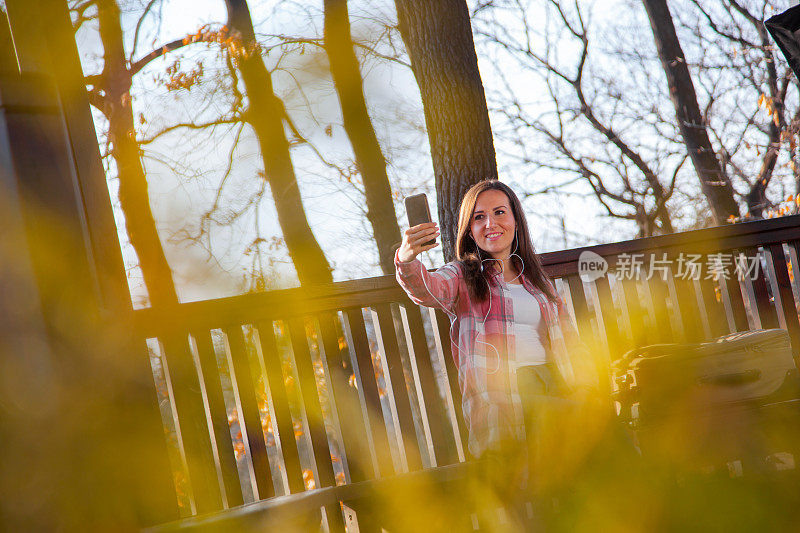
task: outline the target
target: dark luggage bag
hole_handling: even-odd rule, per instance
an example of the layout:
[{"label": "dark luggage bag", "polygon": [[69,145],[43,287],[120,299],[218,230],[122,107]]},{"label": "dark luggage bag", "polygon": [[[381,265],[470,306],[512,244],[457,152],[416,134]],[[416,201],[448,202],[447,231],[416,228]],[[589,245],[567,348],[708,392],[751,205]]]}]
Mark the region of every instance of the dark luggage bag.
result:
[{"label": "dark luggage bag", "polygon": [[637,426],[656,423],[660,417],[677,412],[696,414],[701,412],[743,403],[756,405],[791,399],[800,398],[800,380],[792,355],[790,340],[786,330],[772,329],[734,333],[705,343],[652,345],[631,351],[614,364],[614,379],[617,399],[620,403],[621,413]]},{"label": "dark luggage bag", "polygon": [[619,414],[633,429],[642,453],[655,455],[686,466],[703,467],[739,459],[746,456],[762,461],[770,454],[787,451],[796,452],[795,444],[787,445],[799,435],[795,430],[788,442],[786,430],[800,424],[800,378],[793,359],[789,337],[785,330],[775,329],[735,333],[705,343],[652,345],[629,352],[613,366],[616,399],[619,403]]}]

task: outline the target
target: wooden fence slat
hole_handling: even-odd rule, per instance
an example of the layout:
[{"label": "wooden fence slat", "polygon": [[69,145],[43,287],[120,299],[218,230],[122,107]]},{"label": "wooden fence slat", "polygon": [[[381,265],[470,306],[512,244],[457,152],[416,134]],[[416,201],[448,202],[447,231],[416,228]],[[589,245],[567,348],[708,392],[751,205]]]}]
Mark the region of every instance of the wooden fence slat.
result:
[{"label": "wooden fence slat", "polygon": [[344,448],[342,460],[346,468],[346,481],[351,482],[364,481],[376,477],[370,446],[368,440],[364,414],[361,407],[357,391],[348,383],[353,370],[347,350],[340,348],[339,339],[341,334],[338,318],[332,311],[318,315],[321,340],[320,346],[330,371],[330,382]]},{"label": "wooden fence slat", "polygon": [[617,322],[620,334],[619,341],[623,354],[633,348],[633,333],[632,328],[628,314],[628,310],[621,283],[618,278],[614,284],[610,284],[612,299],[615,303],[617,310]]},{"label": "wooden fence slat", "polygon": [[228,362],[231,373],[231,378],[238,396],[240,409],[239,416],[244,423],[242,434],[248,446],[254,474],[257,492],[256,499],[264,499],[274,496],[275,492],[270,468],[259,410],[258,399],[256,393],[258,382],[253,374],[244,337],[241,326],[231,326],[223,330],[227,340],[227,349]]},{"label": "wooden fence slat", "polygon": [[644,319],[644,312],[642,308],[638,288],[638,283],[636,279],[622,280],[622,294],[624,298],[624,305],[627,312],[622,314],[628,322],[631,334],[631,348],[638,348],[649,344],[648,333]]},{"label": "wooden fence slat", "polygon": [[654,327],[650,337],[653,342],[664,343],[675,342],[675,337],[670,319],[669,311],[667,305],[669,298],[669,292],[664,278],[660,273],[654,273],[650,279],[645,282],[645,299],[648,305],[648,310],[652,316]]},{"label": "wooden fence slat", "polygon": [[571,275],[566,278],[570,296],[575,314],[578,330],[581,340],[589,349],[593,371],[597,374],[598,384],[598,390],[604,393],[610,393],[610,376],[608,372],[608,354],[602,354],[603,349],[608,349],[603,340],[598,338],[591,325],[591,317],[583,283],[579,276]]},{"label": "wooden fence slat", "polygon": [[703,315],[708,328],[708,337],[715,338],[728,334],[729,330],[724,307],[720,298],[718,301],[718,292],[719,282],[709,279],[698,280],[700,296],[703,302]]},{"label": "wooden fence slat", "polygon": [[433,466],[440,466],[457,462],[457,455],[454,451],[454,440],[452,436],[448,440],[446,419],[444,408],[439,394],[422,319],[420,307],[412,304],[400,305],[407,341],[420,407],[424,431],[433,454],[431,458]]},{"label": "wooden fence slat", "polygon": [[696,279],[691,282],[694,289],[694,293],[697,300],[697,316],[699,320],[698,326],[702,332],[700,338],[704,340],[711,339],[712,335],[711,329],[709,305],[713,305],[713,301],[706,299],[705,294],[709,291],[708,287],[709,283],[716,283],[716,280],[708,279]]},{"label": "wooden fence slat", "polygon": [[[785,325],[790,337],[796,365],[800,368],[800,321],[797,306],[793,296],[789,273],[782,245],[775,244],[768,246],[767,261],[775,275],[775,279],[778,290],[775,295],[776,303],[782,311],[782,316],[785,321]],[[796,248],[798,241],[793,241],[790,245]]]},{"label": "wooden fence slat", "polygon": [[167,361],[167,367],[175,404],[182,443],[186,458],[190,483],[197,513],[203,513],[223,509],[222,497],[217,475],[210,435],[197,372],[188,343],[188,336],[174,334],[162,340],[163,353]]},{"label": "wooden fence slat", "polygon": [[569,289],[570,298],[575,314],[579,334],[583,340],[591,340],[594,335],[591,325],[589,308],[584,290],[583,283],[579,276],[572,275],[564,278]]},{"label": "wooden fence slat", "polygon": [[751,283],[756,305],[756,308],[762,329],[771,329],[780,327],[776,308],[770,298],[768,289],[766,272],[761,268],[758,248],[747,248],[741,251],[742,257],[745,261],[759,261],[754,279],[747,278],[747,281]]},{"label": "wooden fence slat", "polygon": [[288,321],[294,359],[297,371],[304,410],[306,414],[311,442],[320,483],[321,487],[334,486],[335,481],[330,452],[314,369],[308,344],[304,319],[294,318]]},{"label": "wooden fence slat", "polygon": [[684,342],[701,342],[704,336],[702,325],[702,319],[700,315],[702,311],[698,306],[698,300],[693,282],[689,276],[686,280],[680,277],[674,277],[668,280],[668,282],[674,295],[676,306],[679,313],[681,327],[683,335]]},{"label": "wooden fence slat", "polygon": [[276,424],[280,440],[284,471],[287,477],[290,493],[297,493],[305,490],[301,463],[299,457],[297,442],[294,435],[294,428],[286,390],[280,357],[272,321],[268,322],[260,322],[255,325],[258,335],[260,349]]},{"label": "wooden fence slat", "polygon": [[383,416],[382,408],[369,343],[366,332],[362,309],[358,307],[344,309],[345,325],[349,342],[352,352],[355,356],[358,371],[356,375],[359,393],[369,426],[369,433],[379,474],[382,477],[393,475],[395,471],[392,461],[387,429]]},{"label": "wooden fence slat", "polygon": [[[605,337],[609,352],[609,362],[618,359],[624,355],[624,349],[619,328],[616,311],[613,302],[608,276],[603,276],[594,281],[595,303],[600,331],[605,333]],[[607,372],[610,370],[607,366],[604,370]]]},{"label": "wooden fence slat", "polygon": [[798,262],[800,258],[798,255],[800,244],[800,240],[792,240],[787,243],[787,249],[789,256],[788,261],[789,259],[793,294],[795,295],[796,301],[800,301],[800,265]]},{"label": "wooden fence slat", "polygon": [[210,331],[197,331],[192,333],[196,347],[213,430],[220,470],[228,506],[232,507],[244,504],[242,490],[230,430],[217,361],[211,338]]},{"label": "wooden fence slat", "polygon": [[401,462],[407,470],[417,470],[422,468],[421,453],[415,430],[410,400],[407,387],[390,305],[386,304],[379,304],[371,309],[373,323],[383,366],[387,392],[393,400],[394,411],[393,415],[396,415],[395,426],[398,430],[401,442],[400,450],[401,456]]},{"label": "wooden fence slat", "polygon": [[742,296],[740,282],[736,279],[720,279],[720,286],[723,302],[727,306],[726,313],[729,314],[732,321],[729,325],[735,331],[748,331],[750,328]]},{"label": "wooden fence slat", "polygon": [[456,444],[459,461],[463,461],[467,458],[465,452],[468,448],[468,433],[463,414],[463,400],[458,377],[458,373],[452,353],[451,324],[449,318],[443,311],[431,308],[430,313],[434,331],[435,343],[444,362],[447,376],[454,418],[453,422],[455,431],[459,438]]}]

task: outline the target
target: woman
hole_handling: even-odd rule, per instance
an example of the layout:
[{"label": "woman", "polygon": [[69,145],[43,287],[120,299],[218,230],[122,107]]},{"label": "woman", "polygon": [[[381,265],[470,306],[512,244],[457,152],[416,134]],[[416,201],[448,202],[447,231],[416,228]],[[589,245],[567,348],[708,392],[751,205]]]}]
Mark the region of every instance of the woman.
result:
[{"label": "woman", "polygon": [[[508,468],[520,471],[518,460],[524,448],[526,426],[535,450],[540,431],[536,430],[547,413],[547,398],[562,396],[562,381],[556,367],[554,329],[557,324],[569,344],[577,338],[562,302],[544,271],[534,249],[521,203],[508,186],[496,180],[486,180],[471,187],[461,202],[456,245],[456,260],[430,274],[416,258],[422,252],[434,248],[438,243],[424,245],[439,235],[436,223],[426,223],[407,229],[395,257],[398,281],[415,303],[443,309],[451,318],[451,338],[462,396],[464,417],[469,429],[469,451],[477,458],[500,459]],[[513,487],[509,479],[500,482]],[[535,461],[535,451],[529,459]]]}]

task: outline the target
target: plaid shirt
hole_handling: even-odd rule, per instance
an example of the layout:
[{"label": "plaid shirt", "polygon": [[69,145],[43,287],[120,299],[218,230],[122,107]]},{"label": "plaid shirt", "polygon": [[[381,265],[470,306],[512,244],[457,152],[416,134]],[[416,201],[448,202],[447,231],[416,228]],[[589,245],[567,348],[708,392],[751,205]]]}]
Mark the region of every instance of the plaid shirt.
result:
[{"label": "plaid shirt", "polygon": [[[469,451],[475,457],[479,457],[487,451],[498,450],[509,442],[525,440],[522,408],[516,380],[513,298],[503,289],[507,286],[498,272],[491,277],[489,285],[491,297],[482,303],[471,300],[463,275],[462,267],[456,262],[448,263],[434,272],[428,272],[419,260],[401,263],[395,254],[396,279],[416,304],[443,309],[451,318],[451,345],[461,391],[463,414],[469,430]],[[550,302],[544,293],[523,276],[523,286],[539,304],[542,318],[539,330],[539,336],[546,350],[548,361],[561,366],[559,358],[565,354],[564,336],[570,344],[577,336],[560,298],[557,303]]]}]

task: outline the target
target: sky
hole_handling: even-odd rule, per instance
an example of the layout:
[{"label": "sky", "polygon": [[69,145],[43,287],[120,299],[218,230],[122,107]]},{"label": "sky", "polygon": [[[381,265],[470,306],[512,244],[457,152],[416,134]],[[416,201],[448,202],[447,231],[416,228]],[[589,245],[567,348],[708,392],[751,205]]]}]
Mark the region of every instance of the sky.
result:
[{"label": "sky", "polygon": [[[246,243],[253,238],[256,224],[266,239],[280,237],[273,203],[268,199],[260,203],[257,221],[252,213],[233,225],[215,230],[204,246],[212,248],[214,259],[201,247],[180,240],[186,232],[191,233],[221,178],[221,162],[227,159],[233,133],[229,131],[205,138],[179,133],[147,146],[144,159],[150,187],[151,201],[183,301],[238,293],[252,255],[247,256]],[[334,268],[336,280],[378,275],[377,258],[363,211],[363,201],[353,186],[326,167],[311,150],[302,146],[293,149],[293,159],[310,223]],[[386,110],[385,116],[375,117],[375,124],[387,155],[394,161],[389,174],[404,194],[430,190],[433,179],[422,127],[421,103],[405,98],[410,89],[417,90],[410,71],[369,59],[361,66],[365,74],[365,89],[371,110]],[[341,126],[337,99],[327,76],[321,50],[311,46],[305,53],[283,58],[279,70],[273,71],[274,83],[296,125],[325,158],[345,166],[353,156]],[[223,97],[198,91],[167,93],[153,81],[180,55],[184,69],[203,59],[207,74],[218,63],[214,51],[202,45],[185,48],[185,53],[154,61],[136,79],[134,90],[134,112],[145,119],[138,132],[140,140],[176,120],[189,120],[199,104],[224,108]],[[194,1],[165,1],[161,28],[143,25],[138,49],[144,54],[153,46],[194,32],[204,24],[221,24],[226,16],[221,2]],[[271,10],[267,3],[253,2],[253,18],[259,32],[314,37],[321,34],[321,7],[317,6],[314,19],[285,10]],[[225,187],[225,197],[235,204],[253,193],[261,165],[253,136],[246,129],[234,154],[235,168]],[[86,74],[97,71],[102,66],[97,60],[98,44],[90,28],[78,37]],[[284,249],[269,250],[275,282],[281,286],[296,283]],[[130,246],[125,249],[134,291],[141,282]],[[353,25],[353,33],[375,31],[369,23]],[[268,65],[275,69],[278,54],[269,54]],[[104,130],[103,119],[95,112],[97,130]],[[123,19],[127,28],[136,24],[132,16]],[[174,166],[191,176],[177,178]],[[113,179],[109,183],[114,194],[116,185]],[[373,8],[371,16],[383,16]],[[296,89],[300,83],[305,95]]]},{"label": "sky", "polygon": [[[253,209],[230,224],[214,228],[206,238],[196,241],[186,238],[197,233],[200,217],[212,202],[229,156],[234,163],[222,196],[226,206],[241,206],[261,189],[261,164],[255,139],[245,127],[234,152],[230,152],[236,128],[220,128],[212,134],[174,132],[146,145],[143,158],[148,176],[152,206],[183,302],[241,293],[256,256],[251,243],[258,233],[264,240],[261,257],[272,288],[298,284],[284,248],[279,244],[280,230],[269,194]],[[301,133],[314,145],[316,152],[302,143],[293,149],[292,156],[310,224],[333,267],[335,280],[353,279],[381,274],[360,191],[325,163],[352,168],[352,151],[342,128],[338,101],[328,74],[323,50],[310,46],[272,49],[265,60],[272,71],[276,90]],[[390,163],[388,170],[396,195],[396,212],[402,227],[406,224],[401,197],[420,192],[428,192],[432,213],[436,216],[433,176],[419,92],[409,67],[360,53],[366,100],[383,149]],[[219,115],[229,106],[230,96],[212,78],[225,69],[214,47],[192,45],[151,63],[135,77],[133,106],[140,121],[138,139],[146,139],[175,122]],[[535,244],[542,252],[635,237],[634,225],[604,218],[596,201],[578,195],[554,197],[550,195],[528,198],[524,203]],[[142,23],[136,58],[173,39],[192,34],[207,23],[217,28],[226,19],[223,0],[163,0],[160,17],[150,16]],[[250,1],[256,31],[267,46],[279,43],[278,35],[316,38],[322,35],[322,1]],[[565,180],[563,175],[513,164],[514,145],[496,135],[495,140],[500,177],[520,193]],[[479,65],[490,106],[501,87],[498,70],[511,71],[511,82],[524,89],[526,98],[535,103],[545,92],[541,84],[485,53],[477,36]],[[385,0],[349,0],[353,36],[360,39],[378,36],[384,22],[395,22],[393,2]],[[190,90],[167,92],[159,81],[177,58],[185,72],[203,62],[205,82]],[[101,68],[100,51],[94,28],[88,26],[77,34],[85,73],[95,73]],[[147,303],[134,252],[121,231],[132,291],[138,306]],[[626,4],[624,0],[600,0],[583,4],[595,19],[617,17]],[[129,52],[139,11],[123,16]],[[430,267],[443,263],[438,251],[424,259]],[[494,110],[489,115],[496,132],[503,126]],[[117,193],[113,167],[109,169],[112,197]],[[99,113],[95,113],[98,132],[105,128]],[[537,141],[532,137],[527,149],[535,151]],[[121,213],[117,207],[118,226],[124,230]],[[571,192],[586,194],[576,185]]]}]

